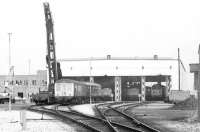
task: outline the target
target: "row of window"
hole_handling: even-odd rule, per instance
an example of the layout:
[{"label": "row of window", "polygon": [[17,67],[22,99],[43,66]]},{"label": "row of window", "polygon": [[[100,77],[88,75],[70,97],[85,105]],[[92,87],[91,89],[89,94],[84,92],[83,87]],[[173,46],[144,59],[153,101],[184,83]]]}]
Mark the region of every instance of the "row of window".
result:
[{"label": "row of window", "polygon": [[[117,66],[113,68],[117,69],[115,70],[118,70],[120,68]],[[143,66],[141,66],[141,68],[143,71],[145,67]],[[90,70],[93,70],[93,67],[90,66],[90,68],[89,66]],[[172,68],[171,64],[169,67],[170,71]],[[73,67],[71,65],[70,70],[73,70]]]},{"label": "row of window", "polygon": [[14,80],[10,81],[10,83],[7,79],[7,81],[3,81],[3,85],[6,85],[6,82],[9,82],[9,84],[10,85],[27,85],[25,86],[32,85],[47,85],[47,81],[43,80],[40,81],[36,80]]}]

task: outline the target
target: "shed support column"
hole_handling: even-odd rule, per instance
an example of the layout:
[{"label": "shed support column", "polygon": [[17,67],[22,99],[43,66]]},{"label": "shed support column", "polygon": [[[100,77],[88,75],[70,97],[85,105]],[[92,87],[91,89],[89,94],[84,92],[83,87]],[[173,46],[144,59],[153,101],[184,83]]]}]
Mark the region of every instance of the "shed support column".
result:
[{"label": "shed support column", "polygon": [[121,101],[121,77],[115,77],[115,101]]},{"label": "shed support column", "polygon": [[146,92],[145,89],[145,76],[141,76],[141,101],[145,101],[146,100],[145,97]]},{"label": "shed support column", "polygon": [[[90,93],[89,97],[90,105],[92,102],[92,86],[90,84],[89,90],[90,92],[89,95]],[[94,81],[94,77],[90,76],[89,79],[92,84]]]},{"label": "shed support column", "polygon": [[165,96],[165,99],[168,100],[169,98],[169,94],[171,85],[170,82],[170,76],[166,76],[165,80],[166,82]]},{"label": "shed support column", "polygon": [[90,76],[89,79],[91,83],[94,83],[94,77],[92,76]]}]

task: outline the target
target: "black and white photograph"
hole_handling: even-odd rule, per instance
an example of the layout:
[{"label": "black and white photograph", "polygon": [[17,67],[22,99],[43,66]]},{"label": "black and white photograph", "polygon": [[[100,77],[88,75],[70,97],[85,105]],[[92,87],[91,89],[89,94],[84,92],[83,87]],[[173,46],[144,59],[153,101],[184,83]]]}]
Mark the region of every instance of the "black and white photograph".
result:
[{"label": "black and white photograph", "polygon": [[200,0],[56,0],[0,0],[0,132],[200,132]]}]

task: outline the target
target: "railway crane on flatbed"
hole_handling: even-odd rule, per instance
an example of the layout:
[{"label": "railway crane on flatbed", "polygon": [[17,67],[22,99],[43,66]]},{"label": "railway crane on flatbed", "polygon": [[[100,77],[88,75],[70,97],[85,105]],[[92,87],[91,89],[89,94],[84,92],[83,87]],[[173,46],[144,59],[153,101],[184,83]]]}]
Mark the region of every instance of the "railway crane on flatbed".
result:
[{"label": "railway crane on flatbed", "polygon": [[48,72],[48,82],[49,80],[48,86],[48,90],[50,94],[50,97],[54,97],[54,85],[57,80],[62,78],[62,75],[60,67],[60,62],[59,64],[56,60],[56,57],[55,42],[54,33],[53,22],[51,13],[49,5],[49,3],[44,3],[44,9],[46,25],[47,42],[47,51],[46,60]]}]

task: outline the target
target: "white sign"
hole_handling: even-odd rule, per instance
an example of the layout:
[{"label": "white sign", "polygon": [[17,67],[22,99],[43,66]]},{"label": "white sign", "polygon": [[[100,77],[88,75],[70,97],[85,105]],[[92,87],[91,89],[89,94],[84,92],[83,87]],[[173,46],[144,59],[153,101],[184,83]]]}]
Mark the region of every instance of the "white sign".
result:
[{"label": "white sign", "polygon": [[8,84],[10,83],[6,82],[5,83],[5,87],[8,87]]},{"label": "white sign", "polygon": [[11,66],[9,70],[9,75],[14,76],[14,66]]}]

